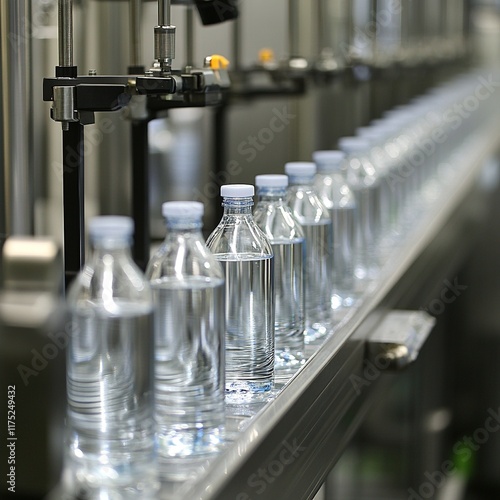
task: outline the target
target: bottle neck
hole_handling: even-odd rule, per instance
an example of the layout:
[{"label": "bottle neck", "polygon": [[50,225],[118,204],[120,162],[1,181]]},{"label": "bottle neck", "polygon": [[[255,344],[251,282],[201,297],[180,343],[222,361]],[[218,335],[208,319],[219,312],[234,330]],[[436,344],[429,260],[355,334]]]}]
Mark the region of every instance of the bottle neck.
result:
[{"label": "bottle neck", "polygon": [[253,199],[252,197],[243,197],[241,198],[223,198],[223,203],[222,203],[224,210],[224,215],[252,215]]},{"label": "bottle neck", "polygon": [[289,185],[292,186],[312,186],[314,183],[314,176],[290,176],[289,174]]},{"label": "bottle neck", "polygon": [[286,197],[287,191],[286,187],[278,187],[280,188],[272,187],[260,187],[257,192],[258,202],[265,202],[284,203]]},{"label": "bottle neck", "polygon": [[319,175],[328,176],[345,176],[347,171],[347,166],[330,166],[327,165],[319,167],[317,172]]},{"label": "bottle neck", "polygon": [[131,258],[131,241],[128,237],[126,238],[112,238],[103,238],[95,239],[91,241],[92,252],[95,258],[97,258],[110,254],[117,256],[122,256]]},{"label": "bottle neck", "polygon": [[202,220],[185,219],[166,219],[165,223],[168,233],[189,233],[193,234],[200,233],[202,229]]},{"label": "bottle neck", "polygon": [[346,153],[346,157],[349,161],[350,160],[354,158],[360,158],[366,156],[366,152],[364,150],[360,150],[358,151],[353,151]]}]

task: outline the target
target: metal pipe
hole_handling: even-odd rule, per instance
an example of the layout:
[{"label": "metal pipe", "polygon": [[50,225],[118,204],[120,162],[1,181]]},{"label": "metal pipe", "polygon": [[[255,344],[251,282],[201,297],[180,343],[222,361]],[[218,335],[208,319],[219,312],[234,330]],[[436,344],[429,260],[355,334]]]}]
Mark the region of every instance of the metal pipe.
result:
[{"label": "metal pipe", "polygon": [[298,0],[289,0],[288,5],[288,18],[289,24],[288,28],[289,44],[289,57],[295,57],[299,56],[299,7]]},{"label": "metal pipe", "polygon": [[59,56],[59,66],[64,67],[68,67],[73,66],[73,6],[73,0],[59,0],[58,5],[58,34]]},{"label": "metal pipe", "polygon": [[347,33],[346,37],[348,50],[350,53],[350,51],[354,45],[354,29],[355,25],[354,18],[354,13],[353,2],[348,0],[347,3],[346,13],[347,23],[346,21],[347,29]]},{"label": "metal pipe", "polygon": [[372,42],[371,53],[370,57],[374,60],[377,56],[380,35],[379,28],[377,21],[377,16],[379,5],[378,0],[371,0],[370,5],[370,13],[369,17],[370,23],[372,27],[373,32],[372,33]]},{"label": "metal pipe", "polygon": [[186,66],[194,66],[194,21],[193,4],[187,4],[185,10],[186,8],[186,16],[185,20],[186,32]]},{"label": "metal pipe", "polygon": [[130,0],[129,5],[130,38],[130,66],[137,67],[141,65],[141,15],[142,11],[141,6],[141,0]]},{"label": "metal pipe", "polygon": [[329,42],[327,35],[327,25],[328,21],[327,8],[325,4],[325,0],[317,0],[316,5],[317,36],[316,39],[317,46],[316,47],[316,56],[321,57],[322,53],[327,46],[328,48]]},{"label": "metal pipe", "polygon": [[133,247],[133,256],[136,263],[142,270],[145,270],[149,259],[150,246],[149,185],[149,176],[148,121],[144,120],[132,121],[131,129],[132,159],[132,183],[133,187],[132,198],[132,215],[134,222],[135,229]]},{"label": "metal pipe", "polygon": [[65,283],[66,289],[82,268],[85,260],[84,204],[84,126],[77,122],[69,122],[67,129],[63,131],[63,205],[64,249]]},{"label": "metal pipe", "polygon": [[234,70],[238,71],[241,67],[242,44],[241,40],[242,36],[242,26],[241,17],[239,16],[233,20],[232,31],[232,59],[231,64]]},{"label": "metal pipe", "polygon": [[30,68],[31,60],[31,40],[28,31],[32,25],[31,20],[31,0],[1,0],[0,5],[0,244],[11,234],[23,235],[34,234],[33,137],[32,112],[32,81]]},{"label": "metal pipe", "polygon": [[171,0],[158,0],[158,26],[171,26]]}]

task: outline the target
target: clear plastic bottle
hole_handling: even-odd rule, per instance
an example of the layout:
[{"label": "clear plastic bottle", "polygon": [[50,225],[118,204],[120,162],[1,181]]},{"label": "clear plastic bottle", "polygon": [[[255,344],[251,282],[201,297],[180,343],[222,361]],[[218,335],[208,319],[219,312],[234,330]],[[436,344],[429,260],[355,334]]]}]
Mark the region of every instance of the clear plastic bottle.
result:
[{"label": "clear plastic bottle", "polygon": [[313,162],[290,162],[285,164],[285,171],[289,178],[289,186],[287,200],[292,212],[303,228],[306,241],[306,286],[305,290],[306,298],[306,319],[305,342],[309,344],[319,342],[332,330],[331,294],[332,290],[332,263],[333,228],[331,218],[327,209],[320,200],[314,186],[316,167]]},{"label": "clear plastic bottle", "polygon": [[361,283],[375,279],[378,273],[378,249],[377,244],[380,233],[381,188],[379,179],[375,168],[369,159],[370,141],[360,137],[344,137],[339,140],[339,148],[346,153],[347,158],[349,183],[355,195],[357,204],[356,237],[357,245],[356,254],[355,275]]},{"label": "clear plastic bottle", "polygon": [[131,259],[130,244],[134,224],[129,217],[96,217],[89,222],[89,230],[92,252],[84,267],[68,291],[67,301],[72,319],[72,333],[67,349],[68,431],[67,455],[70,477],[74,488],[80,487],[88,497],[122,498],[131,495],[152,496],[158,485],[154,463],[153,382],[153,303],[150,285]]},{"label": "clear plastic bottle", "polygon": [[163,476],[177,475],[180,471],[163,467],[173,460],[184,465],[192,458],[208,455],[217,451],[223,439],[224,417],[224,352],[225,318],[224,275],[222,267],[206,246],[202,233],[203,204],[198,202],[167,202],[162,205],[162,212],[166,222],[167,234],[163,243],[149,262],[146,273],[152,287],[156,313],[155,318],[155,417],[159,459]]},{"label": "clear plastic bottle", "polygon": [[275,321],[275,353],[276,359],[275,368],[277,377],[286,376],[291,372],[299,368],[304,362],[305,297],[304,290],[304,271],[305,243],[304,236],[301,226],[295,218],[286,202],[288,179],[287,175],[259,175],[255,178],[258,200],[254,213],[254,218],[257,224],[269,239],[272,245],[274,256]]},{"label": "clear plastic bottle", "polygon": [[335,319],[347,308],[353,306],[356,299],[354,291],[354,252],[356,247],[355,234],[356,202],[355,197],[347,181],[347,166],[344,152],[332,150],[330,151],[317,151],[313,153],[313,159],[317,167],[317,174],[315,180],[315,187],[322,202],[326,207],[331,215],[333,226],[333,280],[332,307]]},{"label": "clear plastic bottle", "polygon": [[233,184],[220,187],[224,210],[221,221],[207,240],[207,244],[224,269],[226,282],[226,402],[230,404],[241,404],[261,401],[273,387],[275,353],[274,338],[274,262],[272,246],[266,236],[255,223],[252,212],[254,189],[252,185]]}]

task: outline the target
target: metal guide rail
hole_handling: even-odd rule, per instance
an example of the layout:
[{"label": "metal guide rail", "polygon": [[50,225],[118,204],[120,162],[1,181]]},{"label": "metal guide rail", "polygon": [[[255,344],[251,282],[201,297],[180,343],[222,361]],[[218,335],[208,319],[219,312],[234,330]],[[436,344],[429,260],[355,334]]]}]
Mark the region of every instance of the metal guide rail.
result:
[{"label": "metal guide rail", "polygon": [[224,499],[248,500],[252,499],[311,498],[320,486],[350,440],[368,410],[375,383],[361,391],[352,383],[353,377],[363,381],[365,363],[375,360],[382,370],[397,370],[414,361],[435,320],[423,311],[390,311],[387,298],[429,246],[436,243],[468,196],[477,186],[484,163],[494,153],[499,141],[492,127],[478,131],[460,146],[460,154],[455,156],[457,163],[445,189],[428,195],[426,210],[401,247],[393,251],[376,280],[367,288],[357,306],[351,309],[328,338],[293,378],[276,390],[268,403],[232,412],[227,416],[228,443],[218,456],[203,465],[193,479],[172,487],[168,485],[162,489],[161,498],[188,498],[193,500]]}]

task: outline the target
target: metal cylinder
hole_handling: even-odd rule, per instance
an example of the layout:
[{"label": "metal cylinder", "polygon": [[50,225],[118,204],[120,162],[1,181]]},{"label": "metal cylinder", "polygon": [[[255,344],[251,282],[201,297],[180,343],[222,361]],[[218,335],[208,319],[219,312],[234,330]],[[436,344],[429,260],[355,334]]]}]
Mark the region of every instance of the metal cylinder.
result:
[{"label": "metal cylinder", "polygon": [[129,13],[130,35],[130,65],[136,67],[141,66],[141,15],[142,11],[141,0],[129,0]]},{"label": "metal cylinder", "polygon": [[173,59],[175,59],[175,26],[156,26],[154,30],[154,54],[156,60],[170,65]]},{"label": "metal cylinder", "polygon": [[53,91],[54,101],[52,111],[52,118],[56,121],[66,122],[75,121],[74,98],[74,87],[70,86],[54,86]]},{"label": "metal cylinder", "polygon": [[232,67],[236,70],[241,69],[242,53],[242,24],[241,17],[237,17],[233,22],[232,27]]},{"label": "metal cylinder", "polygon": [[187,66],[194,66],[194,62],[195,58],[194,53],[194,35],[195,37],[194,28],[194,13],[193,6],[189,4],[185,8],[185,15],[186,17],[185,21],[186,37],[185,36],[186,44],[185,48],[186,54],[185,58]]},{"label": "metal cylinder", "polygon": [[30,69],[31,59],[31,43],[29,30],[31,25],[31,0],[2,0],[0,4],[0,177],[0,244],[10,234],[25,235],[33,234],[34,229],[33,188],[33,159],[32,100],[31,96],[32,82]]},{"label": "metal cylinder", "polygon": [[171,23],[171,0],[158,0],[158,22],[159,26],[169,26]]},{"label": "metal cylinder", "polygon": [[298,57],[300,52],[299,47],[299,6],[297,0],[289,0],[288,5],[288,27],[289,49],[289,57]]},{"label": "metal cylinder", "polygon": [[66,67],[73,66],[73,14],[72,10],[73,4],[73,0],[59,0],[58,5],[58,33],[59,55],[59,66]]}]

